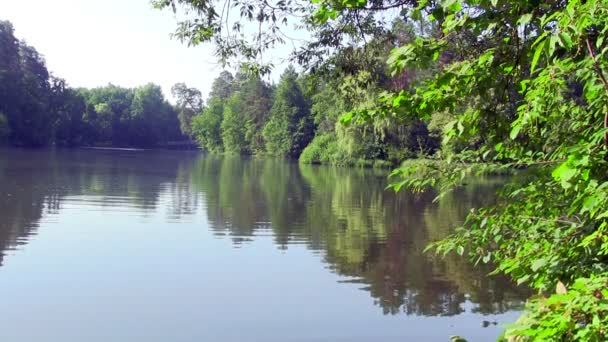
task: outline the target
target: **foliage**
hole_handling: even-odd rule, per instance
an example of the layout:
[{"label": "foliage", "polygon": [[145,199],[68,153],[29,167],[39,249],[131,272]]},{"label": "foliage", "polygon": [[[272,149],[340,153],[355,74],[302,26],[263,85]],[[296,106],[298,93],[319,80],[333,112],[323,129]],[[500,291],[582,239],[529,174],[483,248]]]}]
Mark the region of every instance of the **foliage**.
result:
[{"label": "foliage", "polygon": [[248,147],[247,149],[253,153],[261,153],[265,151],[265,144],[262,132],[264,125],[268,120],[270,113],[270,109],[272,105],[272,89],[258,77],[250,76],[240,85],[239,89],[244,105],[242,112],[244,122],[245,136],[245,143]]},{"label": "foliage", "polygon": [[212,152],[220,152],[223,147],[220,127],[223,119],[224,106],[220,98],[211,98],[202,113],[194,117],[192,121],[192,134],[197,140],[200,147]]},{"label": "foliage", "polygon": [[184,83],[177,83],[171,88],[172,95],[177,99],[178,117],[182,134],[186,136],[192,136],[192,121],[194,116],[202,112],[203,106],[202,94],[197,88],[190,88]]},{"label": "foliage", "polygon": [[80,96],[75,90],[68,87],[65,80],[57,78],[51,78],[51,93],[49,101],[49,108],[51,112],[55,114],[55,121],[53,124],[55,144],[63,146],[76,146],[88,143],[89,138],[85,135],[89,132],[89,128],[84,120],[84,116],[86,105],[84,98]]},{"label": "foliage", "polygon": [[268,120],[270,108],[272,101],[272,88],[257,76],[238,73],[235,78],[228,71],[224,71],[214,80],[208,101],[208,107],[199,115],[193,117],[193,134],[200,146],[211,152],[218,152],[222,151],[247,154],[260,153],[265,152],[265,143],[262,133],[263,128]]},{"label": "foliage", "polygon": [[317,135],[307,147],[305,148],[300,156],[299,161],[306,164],[330,164],[335,163],[334,158],[337,158],[338,148],[335,134],[331,133],[322,135]]},{"label": "foliage", "polygon": [[9,22],[0,21],[0,111],[4,116],[2,134],[8,134],[7,143],[14,145],[36,147],[51,144],[67,146],[92,145],[133,146],[150,147],[162,145],[171,140],[181,140],[181,136],[177,114],[165,99],[158,86],[148,85],[134,89],[126,89],[111,85],[94,89],[71,89],[63,79],[51,76],[46,66],[44,58],[36,49],[19,40],[14,36],[13,27]]},{"label": "foliage", "polygon": [[[437,76],[422,83],[412,92],[385,93],[380,97],[377,108],[368,107],[345,117],[344,122],[388,115],[428,117],[435,112],[450,111],[456,118],[449,126],[446,138],[478,139],[474,149],[461,151],[448,159],[446,164],[421,175],[419,169],[403,168],[393,174],[406,178],[396,186],[408,185],[421,189],[430,185],[439,185],[448,190],[461,183],[466,175],[484,170],[526,166],[530,170],[519,175],[502,192],[503,200],[494,206],[472,212],[464,226],[454,235],[433,245],[438,252],[466,254],[474,263],[495,263],[499,272],[509,274],[520,284],[528,284],[541,291],[552,289],[561,282],[574,289],[568,298],[552,295],[545,304],[551,306],[568,301],[568,309],[546,310],[542,301],[532,301],[525,318],[507,331],[507,335],[524,335],[547,341],[605,339],[605,330],[594,315],[604,312],[603,294],[584,292],[581,284],[604,283],[608,269],[606,258],[608,243],[605,237],[608,201],[606,149],[608,85],[603,74],[606,67],[604,37],[607,30],[608,4],[604,1],[573,1],[552,5],[514,1],[446,1],[439,6],[422,2],[418,10],[433,14],[443,27],[444,35],[422,39],[394,50],[388,61],[397,74],[406,67],[426,68],[430,61],[449,51],[450,40],[469,35],[477,36],[479,48],[464,52],[460,59],[447,63]],[[477,162],[496,162],[481,167]],[[559,311],[569,315],[557,319]]]},{"label": "foliage", "polygon": [[225,151],[237,153],[246,152],[245,135],[245,128],[243,124],[245,120],[243,116],[244,108],[245,105],[242,96],[240,92],[237,92],[230,96],[224,105],[223,120],[221,124],[221,133],[223,144]]},{"label": "foliage", "polygon": [[297,74],[294,69],[290,67],[285,71],[277,88],[274,99],[269,120],[264,127],[263,133],[266,143],[266,149],[269,154],[281,156],[290,156],[297,157],[310,141],[313,135],[314,129],[314,124],[310,116],[307,102],[297,81]]}]

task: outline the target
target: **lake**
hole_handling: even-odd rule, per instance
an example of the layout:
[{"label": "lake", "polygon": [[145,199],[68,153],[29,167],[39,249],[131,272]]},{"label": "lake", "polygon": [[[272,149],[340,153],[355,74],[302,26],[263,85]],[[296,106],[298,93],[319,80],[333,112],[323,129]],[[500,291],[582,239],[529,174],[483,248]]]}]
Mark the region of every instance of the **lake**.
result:
[{"label": "lake", "polygon": [[37,150],[4,149],[0,151],[0,300],[3,304],[0,341],[104,342],[115,341],[329,341],[450,341],[449,335],[463,335],[471,341],[493,341],[502,331],[501,325],[516,320],[525,292],[504,279],[485,276],[491,269],[475,269],[456,256],[443,260],[422,252],[427,243],[444,237],[463,219],[470,208],[493,203],[497,182],[486,179],[476,181],[433,204],[434,193],[416,194],[386,190],[386,171],[308,166],[282,160],[210,156],[195,152],[161,151]]}]

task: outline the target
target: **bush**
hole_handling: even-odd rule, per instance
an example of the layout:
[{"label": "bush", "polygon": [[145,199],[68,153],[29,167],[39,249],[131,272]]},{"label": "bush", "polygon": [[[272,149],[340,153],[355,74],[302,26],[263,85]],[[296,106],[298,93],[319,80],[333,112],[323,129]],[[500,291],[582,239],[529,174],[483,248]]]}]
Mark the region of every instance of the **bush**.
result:
[{"label": "bush", "polygon": [[305,148],[300,156],[299,160],[301,163],[312,164],[339,164],[338,148],[335,134],[324,134],[315,137],[309,145]]}]

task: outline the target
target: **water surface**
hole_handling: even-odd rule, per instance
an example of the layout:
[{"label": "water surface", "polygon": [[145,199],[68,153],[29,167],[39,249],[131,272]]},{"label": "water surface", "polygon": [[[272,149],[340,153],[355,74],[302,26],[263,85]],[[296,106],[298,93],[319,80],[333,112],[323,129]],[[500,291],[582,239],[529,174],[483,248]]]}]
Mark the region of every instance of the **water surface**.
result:
[{"label": "water surface", "polygon": [[458,258],[440,260],[422,252],[427,243],[447,235],[471,207],[492,203],[495,189],[491,181],[478,181],[434,204],[432,194],[393,193],[385,190],[386,176],[382,171],[306,166],[284,161],[210,156],[187,152],[64,150],[43,151],[0,149],[0,300],[3,304],[3,317],[0,321],[1,341],[103,342],[114,341],[282,341],[449,341],[449,335],[464,335],[471,341],[493,341],[501,332],[500,324],[515,320],[524,294],[505,280],[486,276],[488,270],[474,269]]}]

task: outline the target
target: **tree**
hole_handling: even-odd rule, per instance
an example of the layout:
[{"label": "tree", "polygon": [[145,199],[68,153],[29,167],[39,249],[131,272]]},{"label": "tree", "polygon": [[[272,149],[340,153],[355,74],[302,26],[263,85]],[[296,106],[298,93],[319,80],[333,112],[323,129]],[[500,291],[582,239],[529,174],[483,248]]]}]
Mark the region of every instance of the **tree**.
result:
[{"label": "tree", "polygon": [[170,129],[180,122],[173,120],[177,115],[170,105],[165,100],[160,86],[153,84],[148,84],[134,90],[133,101],[131,104],[130,119],[130,143],[135,146],[140,146],[149,147],[168,142]]},{"label": "tree", "polygon": [[271,88],[257,76],[249,76],[240,87],[240,93],[244,104],[242,109],[242,116],[244,121],[245,135],[245,143],[249,151],[253,153],[263,152],[265,147],[262,131],[264,126],[268,119],[272,103],[271,92]]},{"label": "tree", "polygon": [[78,92],[85,98],[86,105],[85,121],[91,126],[95,133],[94,142],[105,144],[110,144],[114,146],[126,146],[131,143],[129,130],[131,123],[131,117],[130,112],[134,94],[133,90],[110,84],[104,87],[100,87],[86,90],[82,89]]},{"label": "tree", "polygon": [[230,72],[226,71],[222,71],[219,76],[213,81],[211,90],[210,94],[210,98],[218,98],[222,100],[226,100],[231,95],[233,91],[233,87],[234,77]]},{"label": "tree", "polygon": [[[525,167],[530,170],[512,179],[502,192],[503,200],[497,206],[479,209],[470,214],[464,227],[448,238],[432,246],[442,254],[453,252],[464,254],[475,263],[495,263],[497,272],[504,272],[521,284],[528,284],[550,296],[531,299],[527,313],[505,334],[510,337],[524,336],[534,340],[554,341],[571,340],[605,340],[608,321],[604,301],[608,279],[608,241],[604,233],[608,227],[608,190],[606,152],[608,148],[608,84],[605,80],[606,60],[605,34],[608,30],[608,3],[604,1],[571,1],[552,4],[514,1],[493,2],[453,1],[442,5],[424,3],[416,10],[433,14],[443,28],[443,35],[424,38],[392,51],[388,61],[394,72],[399,73],[407,67],[428,68],[433,60],[440,62],[442,54],[458,52],[459,58],[447,59],[437,75],[416,86],[416,90],[384,94],[375,106],[355,111],[344,118],[345,122],[386,115],[430,117],[433,113],[447,111],[456,119],[447,126],[446,139],[477,140],[473,149],[459,151],[441,164],[405,167],[393,173],[402,178],[395,187],[410,186],[420,189],[436,184],[447,191],[459,185],[466,174]],[[453,40],[469,42],[458,49]]]},{"label": "tree", "polygon": [[32,47],[23,42],[19,43],[19,57],[21,76],[17,110],[8,119],[11,126],[11,139],[15,144],[30,146],[42,146],[50,141],[51,133],[51,119],[48,113],[48,100],[50,95],[49,74],[42,56]]},{"label": "tree", "polygon": [[218,98],[211,98],[202,113],[194,117],[192,123],[192,133],[200,146],[208,151],[215,152],[220,152],[223,148],[221,133],[221,126],[223,119],[224,106],[222,100]]},{"label": "tree", "polygon": [[7,126],[4,132],[7,133],[11,124],[8,120],[17,117],[19,108],[21,71],[19,59],[19,43],[14,34],[14,29],[11,23],[7,21],[0,21],[0,112],[4,114],[5,125]]},{"label": "tree", "polygon": [[177,99],[178,115],[181,132],[185,135],[191,137],[192,135],[192,120],[194,116],[200,114],[203,108],[202,94],[198,89],[187,87],[185,83],[176,83],[171,90],[173,96]]},{"label": "tree", "polygon": [[241,153],[248,153],[248,147],[245,141],[245,135],[244,118],[243,114],[244,110],[244,104],[242,96],[240,92],[237,92],[228,98],[223,108],[223,120],[221,124],[221,133],[224,149],[226,152]]},{"label": "tree", "polygon": [[264,127],[263,133],[266,143],[266,148],[267,152],[273,155],[297,157],[312,139],[314,135],[314,124],[308,107],[297,80],[297,74],[293,68],[289,67],[282,76],[276,91],[269,120]]},{"label": "tree", "polygon": [[82,135],[87,132],[83,118],[86,108],[85,99],[78,95],[77,92],[67,86],[65,80],[59,78],[51,77],[51,94],[49,106],[49,110],[54,119],[53,126],[53,140],[57,145],[70,146],[77,146],[85,143],[86,138]]}]

